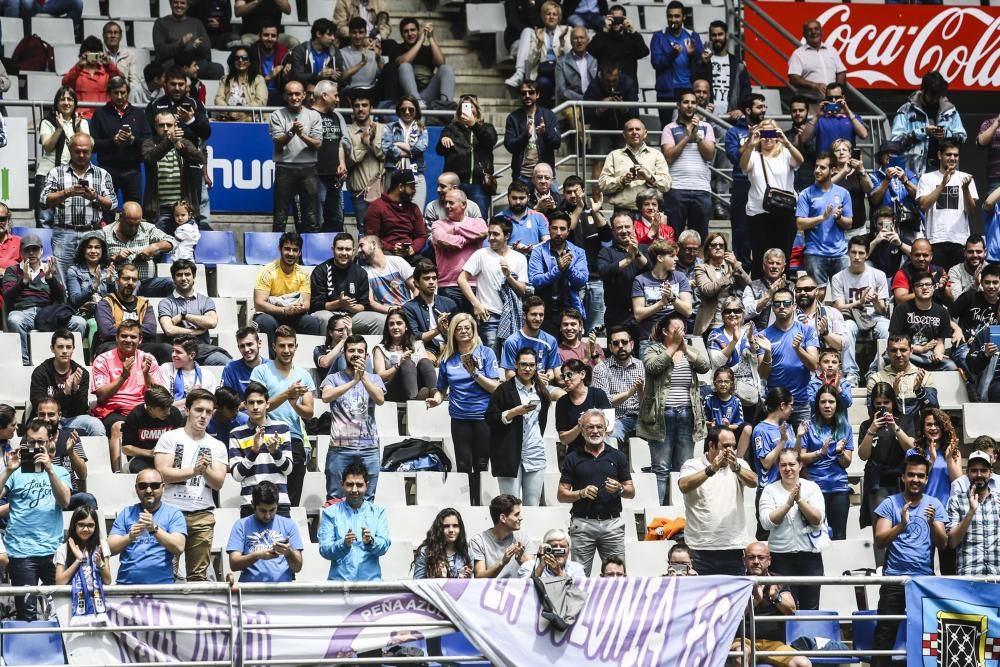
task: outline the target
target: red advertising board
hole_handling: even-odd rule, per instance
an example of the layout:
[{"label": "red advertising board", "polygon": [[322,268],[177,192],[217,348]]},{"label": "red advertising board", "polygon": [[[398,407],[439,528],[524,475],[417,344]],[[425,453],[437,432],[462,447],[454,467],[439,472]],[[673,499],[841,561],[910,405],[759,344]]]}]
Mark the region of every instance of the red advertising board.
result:
[{"label": "red advertising board", "polygon": [[[762,1],[756,4],[795,38],[801,38],[803,22],[816,18],[824,27],[824,42],[838,51],[847,70],[849,82],[858,88],[917,89],[923,74],[938,69],[950,83],[950,88],[958,90],[996,90],[1000,85],[1000,7],[858,4],[795,3]],[[783,76],[787,76],[787,58],[794,49],[791,43],[748,6],[745,10],[747,48],[755,55],[746,54],[745,60],[752,75],[769,87],[783,85],[760,61],[758,57]],[[779,48],[784,55],[777,54],[764,40]]]}]

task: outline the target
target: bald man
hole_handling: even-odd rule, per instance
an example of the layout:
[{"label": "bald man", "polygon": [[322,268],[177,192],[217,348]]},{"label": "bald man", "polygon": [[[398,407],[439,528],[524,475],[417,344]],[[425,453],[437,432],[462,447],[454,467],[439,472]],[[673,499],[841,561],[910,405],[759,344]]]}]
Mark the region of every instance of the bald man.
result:
[{"label": "bald man", "polygon": [[104,212],[115,208],[118,204],[112,177],[107,171],[91,163],[94,141],[88,134],[78,133],[69,138],[70,162],[52,168],[45,177],[45,183],[39,195],[39,205],[48,209],[54,209],[54,224],[52,240],[52,249],[57,268],[64,282],[67,269],[72,264],[77,247],[84,234],[88,231],[99,228]]},{"label": "bald man", "polygon": [[[460,188],[460,180],[457,174],[453,172],[447,171],[440,174],[437,181],[437,190],[438,198],[429,202],[426,206],[424,212],[425,224],[430,232],[433,222],[448,217],[445,208],[445,196],[451,190]],[[472,200],[467,201],[466,216],[472,218],[482,218],[482,214],[478,205]]]},{"label": "bald man", "polygon": [[554,173],[552,167],[546,163],[537,163],[533,169],[531,191],[529,195],[529,205],[548,217],[559,209],[563,202],[563,196],[554,190]]},{"label": "bald man", "polygon": [[155,257],[172,250],[174,240],[153,224],[143,220],[143,208],[138,202],[125,202],[117,223],[103,229],[104,238],[108,248],[108,254],[113,263],[127,261],[135,264],[139,270],[140,283],[137,293],[142,296],[163,297],[169,296],[173,290],[173,281],[168,277],[155,277]]}]

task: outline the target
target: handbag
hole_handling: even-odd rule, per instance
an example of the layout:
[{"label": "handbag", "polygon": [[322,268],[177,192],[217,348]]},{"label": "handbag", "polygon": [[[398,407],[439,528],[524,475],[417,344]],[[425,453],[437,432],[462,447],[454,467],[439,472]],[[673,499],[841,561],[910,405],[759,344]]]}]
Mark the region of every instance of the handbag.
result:
[{"label": "handbag", "polygon": [[483,176],[483,186],[487,194],[494,197],[498,191],[498,181],[495,175],[487,171],[484,165],[480,162],[480,166]]},{"label": "handbag", "polygon": [[766,162],[762,153],[760,156],[765,183],[765,190],[762,203],[762,207],[766,212],[774,214],[781,214],[790,213],[795,210],[797,202],[797,196],[795,192],[773,187],[769,185]]}]

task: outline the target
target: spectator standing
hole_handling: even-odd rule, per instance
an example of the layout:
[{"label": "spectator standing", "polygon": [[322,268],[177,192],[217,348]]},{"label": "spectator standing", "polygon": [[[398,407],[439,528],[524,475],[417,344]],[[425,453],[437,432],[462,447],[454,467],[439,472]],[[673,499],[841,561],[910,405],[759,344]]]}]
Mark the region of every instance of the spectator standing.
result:
[{"label": "spectator standing", "polygon": [[53,255],[60,275],[64,277],[72,262],[78,245],[85,233],[96,228],[101,223],[104,212],[114,209],[117,205],[113,179],[107,171],[90,163],[95,142],[87,133],[76,133],[69,137],[70,163],[52,167],[46,175],[44,185],[39,196],[39,205],[55,210],[52,239]]},{"label": "spectator standing", "polygon": [[596,332],[591,332],[584,343],[583,315],[575,308],[566,308],[559,314],[558,351],[561,360],[564,366],[566,361],[573,359],[580,361],[589,367],[592,367],[604,359],[604,351],[597,343]]},{"label": "spectator standing", "polygon": [[52,334],[50,348],[52,356],[39,364],[32,370],[29,394],[32,415],[37,408],[39,401],[48,398],[55,400],[59,406],[62,417],[59,427],[66,429],[79,431],[82,435],[93,436],[107,436],[103,424],[97,419],[88,414],[88,390],[90,383],[90,372],[72,358],[75,351],[75,339],[71,331],[65,328],[57,330]]},{"label": "spectator standing", "polygon": [[812,417],[808,424],[799,424],[797,431],[796,449],[801,451],[800,463],[805,466],[811,480],[816,483],[823,495],[832,540],[846,540],[846,528],[850,503],[847,470],[851,463],[855,447],[852,428],[847,419],[847,408],[838,389],[824,384],[817,392],[812,407]]},{"label": "spectator standing", "polygon": [[531,182],[531,191],[529,197],[529,205],[548,216],[563,203],[563,198],[561,194],[553,189],[553,181],[554,175],[552,167],[548,163],[540,162],[532,169]]},{"label": "spectator standing", "polygon": [[367,370],[367,343],[363,337],[355,334],[347,337],[344,342],[345,370],[327,375],[320,387],[322,400],[330,404],[331,421],[330,446],[324,466],[328,499],[344,499],[348,490],[341,485],[344,473],[352,463],[358,462],[366,469],[368,482],[366,499],[374,500],[380,471],[379,450],[380,444],[375,414],[376,407],[383,404],[386,398],[386,385],[380,376]]},{"label": "spectator standing", "polygon": [[74,430],[60,428],[62,417],[57,399],[53,397],[47,397],[40,400],[36,408],[36,417],[48,423],[51,441],[53,446],[52,459],[54,465],[61,466],[70,472],[71,478],[70,488],[71,496],[65,511],[72,511],[82,505],[97,508],[97,501],[94,495],[86,492],[86,482],[88,474],[88,457],[83,447],[79,433]]},{"label": "spectator standing", "polygon": [[[445,297],[462,306],[462,310],[467,312],[469,308],[459,285],[459,277],[465,265],[476,251],[482,247],[488,231],[485,220],[468,214],[469,201],[463,191],[453,187],[444,194],[444,204],[445,216],[437,221],[431,230],[430,241],[433,247],[435,260],[437,267],[438,288]],[[470,281],[470,287],[475,287],[475,278]],[[418,277],[414,276],[415,283],[419,281]],[[450,311],[442,308],[441,313]],[[437,321],[435,315],[430,321]]]},{"label": "spectator standing", "polygon": [[[427,233],[420,206],[413,201],[418,181],[411,169],[393,171],[389,179],[387,191],[382,193],[380,198],[370,203],[364,215],[364,229],[366,237],[371,236],[377,237],[382,247],[388,254],[400,257],[411,263],[418,261],[427,241]],[[366,255],[366,260],[373,259]]]},{"label": "spectator standing", "polygon": [[174,289],[170,296],[160,301],[157,311],[158,320],[165,337],[169,339],[185,336],[193,337],[197,342],[197,363],[208,366],[225,366],[231,359],[228,353],[221,348],[210,343],[210,332],[219,325],[219,319],[214,300],[206,295],[195,292],[195,280],[197,265],[190,260],[176,260],[170,268]]},{"label": "spectator standing", "polygon": [[597,265],[602,281],[606,308],[604,317],[607,332],[615,325],[630,325],[632,321],[631,292],[635,277],[649,266],[649,259],[641,249],[635,237],[634,223],[628,211],[618,210],[612,215],[611,222],[613,240],[610,245],[602,247],[598,253]]},{"label": "spectator standing", "polygon": [[152,102],[164,95],[165,73],[163,66],[158,63],[149,63],[142,70],[142,79],[140,83],[132,88],[130,92],[129,101],[134,104],[144,108]]},{"label": "spectator standing", "polygon": [[631,23],[623,6],[615,3],[605,15],[603,29],[595,34],[588,47],[588,52],[601,63],[611,60],[617,60],[620,64],[621,68],[633,81],[637,80],[638,61],[650,55],[650,51],[642,36]]},{"label": "spectator standing", "polygon": [[477,99],[473,96],[464,96],[459,99],[458,108],[453,119],[442,131],[435,151],[444,157],[444,169],[455,174],[460,180],[459,186],[478,207],[483,216],[488,216],[491,209],[490,196],[496,193],[493,156],[493,148],[497,140],[496,128],[485,120]]},{"label": "spectator standing", "polygon": [[936,170],[928,170],[921,176],[917,186],[916,198],[921,209],[926,216],[924,226],[928,240],[932,246],[935,259],[946,270],[962,261],[963,247],[970,233],[970,221],[978,209],[978,194],[974,178],[969,174],[958,169],[959,157],[959,142],[945,138],[937,142],[939,147],[938,151],[939,165]]},{"label": "spectator standing", "polygon": [[[751,145],[751,134],[764,119],[767,109],[763,96],[757,93],[752,93],[739,101],[739,109],[743,115],[735,121],[725,134],[724,143],[726,155],[733,167],[732,174],[733,180],[730,191],[730,213],[734,252],[744,266],[753,266],[759,263],[751,260],[752,239],[757,237],[751,234],[749,222],[749,202],[750,182],[747,174],[741,165],[743,155],[748,153],[755,147]],[[790,247],[785,252],[787,258],[790,254]]]},{"label": "spectator standing", "polygon": [[613,556],[622,558],[624,553],[625,523],[621,515],[621,498],[634,499],[635,491],[627,459],[622,452],[606,444],[607,423],[604,411],[592,409],[582,414],[579,421],[584,440],[584,448],[567,452],[561,472],[557,497],[560,503],[572,503],[569,536],[577,546],[573,558],[582,565],[586,576],[590,576],[595,552],[604,560]]},{"label": "spectator standing", "polygon": [[299,332],[310,335],[319,335],[321,329],[318,319],[309,314],[311,303],[311,286],[309,274],[300,266],[303,239],[298,232],[284,232],[279,239],[280,258],[264,266],[259,273],[254,288],[254,320],[260,332],[269,335],[273,347],[276,329],[281,325],[286,325]]},{"label": "spectator standing", "polygon": [[[65,302],[66,291],[57,274],[55,258],[50,256],[42,263],[42,243],[39,237],[33,234],[28,234],[21,238],[21,262],[7,267],[0,282],[7,319],[8,330],[17,333],[20,337],[22,363],[26,366],[30,364],[29,345],[29,333],[34,330],[38,316],[47,308]],[[83,336],[88,329],[84,319],[72,313],[72,309],[67,308],[69,312],[64,325]]]},{"label": "spectator standing", "polygon": [[[709,48],[702,51],[693,62],[693,89],[697,89],[696,80],[705,80],[709,85],[709,94],[706,98],[714,107],[709,110],[719,117],[727,117],[730,122],[737,120],[742,116],[739,106],[740,101],[752,93],[750,80],[746,65],[739,57],[728,51],[728,25],[723,21],[717,20],[711,22],[709,28]],[[699,106],[707,109],[706,105],[699,102]]]},{"label": "spectator standing", "polygon": [[96,109],[90,120],[90,131],[94,141],[98,162],[111,176],[116,190],[122,193],[120,201],[142,201],[142,183],[139,168],[142,161],[142,146],[150,136],[150,129],[143,110],[129,103],[129,83],[123,77],[113,77],[107,81],[107,93],[109,100],[104,106]]},{"label": "spectator standing", "polygon": [[287,481],[293,467],[290,429],[286,422],[268,417],[269,395],[266,386],[257,382],[250,382],[247,387],[243,402],[249,419],[246,424],[234,428],[230,433],[228,440],[229,471],[235,481],[240,484],[243,503],[240,509],[243,518],[253,515],[257,509],[257,489],[263,484],[270,484],[274,488],[273,511],[286,518],[290,516],[290,502],[288,494]]},{"label": "spectator standing", "polygon": [[120,561],[116,583],[120,585],[154,584],[171,584],[175,582],[174,559],[185,552],[188,530],[184,515],[179,509],[162,501],[164,482],[159,472],[151,468],[138,473],[134,487],[139,502],[126,507],[118,513],[107,540],[112,554],[119,555]]},{"label": "spectator standing", "polygon": [[640,407],[637,435],[648,441],[653,472],[656,476],[659,503],[666,504],[670,472],[679,472],[686,461],[693,456],[694,442],[704,439],[706,417],[699,389],[697,374],[710,371],[709,358],[703,353],[688,347],[684,334],[684,317],[676,312],[660,320],[652,330],[650,344],[643,353],[643,365],[648,386],[644,388]]},{"label": "spectator standing", "polygon": [[371,116],[372,102],[370,94],[363,92],[356,93],[352,101],[353,121],[349,126],[344,140],[348,187],[350,191],[356,219],[360,231],[359,235],[363,233],[367,208],[381,196],[384,170],[383,163],[385,155],[382,149],[382,144],[386,126],[378,122]]},{"label": "spectator standing", "polygon": [[489,505],[489,511],[493,526],[472,537],[469,543],[470,558],[472,559],[475,578],[509,578],[514,576],[525,557],[525,545],[520,531],[522,503],[519,498],[506,494],[499,494],[492,499]]},{"label": "spectator standing", "polygon": [[172,66],[175,58],[182,53],[189,53],[196,56],[200,71],[206,79],[221,79],[224,72],[221,65],[211,62],[211,39],[204,24],[198,18],[188,15],[189,5],[188,0],[170,0],[170,16],[157,18],[153,26],[153,44],[159,60],[167,68]]},{"label": "spectator standing", "polygon": [[583,291],[583,300],[585,316],[585,332],[592,332],[605,325],[605,309],[604,284],[601,278],[598,260],[601,249],[606,245],[610,245],[613,239],[612,229],[601,210],[604,202],[603,194],[598,192],[592,197],[586,196],[584,179],[572,174],[563,181],[563,200],[556,210],[564,212],[569,215],[570,225],[570,241],[584,250],[587,269],[587,282]]},{"label": "spectator standing", "polygon": [[543,437],[551,400],[547,385],[540,377],[538,355],[531,348],[521,348],[517,354],[515,375],[499,385],[491,396],[485,419],[490,428],[490,452],[491,472],[497,479],[501,494],[521,490],[524,506],[537,506],[541,504],[546,458]]},{"label": "spectator standing", "polygon": [[[438,176],[436,189],[437,193],[437,199],[433,200],[426,205],[423,211],[425,223],[430,230],[436,221],[446,217],[444,205],[447,193],[453,189],[461,189],[461,183],[457,174],[453,172],[444,171]],[[480,218],[485,219],[477,203],[470,199],[467,208],[467,213],[470,218]]]},{"label": "spectator standing", "polygon": [[913,242],[909,255],[909,261],[901,266],[894,275],[891,286],[893,293],[893,300],[896,305],[915,299],[915,292],[912,288],[914,276],[917,272],[926,272],[931,274],[934,285],[932,296],[936,302],[945,304],[952,303],[955,299],[948,279],[947,270],[933,262],[933,250],[929,241],[925,238],[919,238]]},{"label": "spectator standing", "polygon": [[434,103],[449,102],[455,99],[455,75],[452,66],[446,62],[446,58],[434,35],[434,26],[428,22],[421,26],[418,20],[409,16],[400,20],[399,29],[403,41],[387,51],[387,58],[397,66],[396,75],[401,93],[429,105]]},{"label": "spectator standing", "polygon": [[[60,585],[71,585],[83,599],[83,612],[97,614],[106,612],[103,586],[112,584],[110,565],[111,550],[106,541],[102,539],[97,523],[103,518],[97,509],[87,506],[82,506],[75,509],[69,521],[66,541],[59,547],[53,557],[56,583]],[[78,606],[74,615],[79,616],[81,611]],[[75,602],[79,604],[81,598],[79,596]]]},{"label": "spectator standing", "polygon": [[512,231],[508,241],[514,250],[529,256],[533,248],[549,239],[548,226],[548,219],[544,214],[530,207],[529,186],[522,181],[515,179],[510,184],[507,191],[508,207],[497,215],[507,219],[512,223]]},{"label": "spectator standing", "polygon": [[[650,42],[650,55],[652,66],[656,73],[656,102],[680,102],[680,95],[691,90],[694,70],[697,62],[704,50],[700,35],[696,32],[686,30],[683,26],[685,7],[679,0],[672,0],[666,6],[666,27],[652,35]],[[661,125],[666,127],[673,115],[673,109],[661,108],[659,114]]]},{"label": "spectator standing", "polygon": [[559,439],[556,448],[559,464],[565,457],[566,451],[571,448],[582,448],[584,444],[582,430],[579,420],[580,416],[588,410],[595,408],[604,411],[609,425],[615,421],[615,413],[606,393],[602,390],[592,386],[592,371],[589,365],[577,359],[570,359],[563,362],[561,375],[564,381],[565,394],[556,401],[555,415],[556,419],[556,429]]},{"label": "spectator standing", "polygon": [[274,359],[258,365],[251,373],[250,380],[258,382],[267,388],[269,398],[268,413],[273,419],[283,421],[290,429],[293,468],[288,477],[288,493],[291,504],[298,507],[300,501],[307,457],[304,420],[312,419],[314,412],[314,397],[316,389],[312,376],[306,369],[293,365],[294,356],[298,346],[295,330],[283,325],[277,328],[273,336],[275,353]]},{"label": "spectator standing", "polygon": [[237,392],[241,399],[243,398],[253,370],[264,361],[260,354],[260,341],[257,328],[252,325],[239,328],[235,335],[237,349],[242,356],[227,363],[222,374],[222,385],[230,388]]},{"label": "spectator standing", "polygon": [[692,288],[700,295],[700,302],[695,318],[693,332],[697,335],[704,335],[707,331],[723,325],[723,299],[728,296],[734,296],[750,283],[750,278],[744,271],[733,253],[728,250],[725,237],[719,232],[707,233],[705,245],[705,261],[695,267]]},{"label": "spectator standing", "polygon": [[90,391],[96,398],[96,405],[91,409],[91,414],[104,422],[106,432],[111,432],[112,424],[124,420],[133,409],[142,403],[145,391],[158,383],[155,379],[159,376],[159,366],[153,356],[138,349],[143,340],[139,321],[129,319],[121,322],[118,327],[115,348],[97,355],[93,363]]},{"label": "spectator standing", "polygon": [[501,382],[497,360],[493,350],[482,344],[478,336],[475,318],[467,314],[460,313],[450,318],[447,342],[441,354],[436,392],[425,401],[428,409],[441,405],[447,390],[449,402],[448,410],[451,421],[451,434],[455,445],[456,467],[459,472],[470,473],[470,502],[477,505],[480,500],[480,473],[486,469],[489,461],[489,428],[484,420],[491,396]]},{"label": "spectator standing", "polygon": [[665,125],[661,135],[661,149],[669,167],[672,181],[667,198],[668,218],[676,236],[687,228],[695,229],[704,239],[707,235],[709,218],[712,211],[711,196],[711,176],[709,167],[715,156],[715,135],[712,126],[695,114],[696,98],[693,92],[677,92],[677,120]]},{"label": "spectator standing", "polygon": [[608,329],[608,341],[611,357],[594,366],[592,386],[603,391],[615,409],[615,424],[611,435],[619,444],[628,438],[635,435],[645,382],[645,371],[643,363],[632,355],[633,349],[633,341],[628,329],[620,324]]},{"label": "spectator standing", "polygon": [[[597,134],[592,137],[589,149],[593,154],[604,156],[624,147],[626,142],[624,136],[615,136],[615,132],[621,131],[627,121],[639,118],[637,105],[612,105],[610,106],[587,106],[583,111],[585,123],[593,130],[607,131],[609,133]],[[601,101],[612,102],[638,102],[638,87],[635,79],[622,72],[622,67],[616,59],[599,61],[598,75],[584,91],[584,101],[591,102]],[[595,180],[601,175],[605,161],[599,158],[592,165],[591,178]]]},{"label": "spectator standing", "polygon": [[154,468],[154,449],[160,437],[166,432],[183,427],[186,421],[184,416],[178,408],[173,405],[173,396],[163,385],[151,385],[143,394],[141,403],[133,408],[124,421],[116,423],[113,428],[110,445],[112,449],[112,468],[120,467],[119,463],[122,452],[129,457],[129,463],[126,471],[135,474],[150,468]]},{"label": "spectator standing", "polygon": [[807,273],[812,276],[818,285],[826,285],[831,278],[849,265],[847,254],[847,240],[843,232],[852,228],[854,213],[850,195],[844,188],[832,183],[831,158],[821,153],[817,155],[815,162],[815,183],[799,195],[795,211],[797,228],[805,233],[805,264]]},{"label": "spectator standing", "polygon": [[597,76],[598,63],[596,58],[587,52],[590,41],[590,37],[586,28],[582,26],[572,27],[569,38],[570,44],[570,51],[559,56],[556,61],[555,72],[555,100],[557,104],[567,101],[581,101],[589,85]]},{"label": "spectator standing", "polygon": [[672,181],[667,163],[662,153],[646,145],[647,132],[644,123],[638,119],[632,119],[625,122],[623,130],[626,146],[609,153],[600,174],[598,185],[612,207],[632,209],[640,191],[650,187],[663,194],[670,189]]},{"label": "spectator standing", "polygon": [[827,84],[834,82],[844,85],[846,81],[846,69],[837,51],[823,42],[823,26],[818,20],[811,20],[804,23],[802,32],[805,43],[793,51],[788,61],[788,79],[792,87],[798,94],[806,97],[814,103],[824,99]]},{"label": "spectator standing", "polygon": [[[111,78],[124,76],[117,66],[108,59],[101,41],[92,35],[83,40],[79,50],[79,61],[62,76],[62,85],[74,88],[78,101],[104,103],[108,101],[108,83]],[[89,120],[95,111],[92,107],[79,110],[80,115]]]},{"label": "spectator standing", "polygon": [[342,487],[345,491],[346,498],[344,502],[334,503],[321,512],[318,538],[320,554],[331,562],[328,578],[333,581],[380,581],[382,577],[379,558],[387,552],[390,546],[388,523],[384,508],[367,499],[368,473],[361,463],[351,463],[343,470]]},{"label": "spectator standing", "polygon": [[567,308],[573,308],[582,313],[585,309],[580,293],[586,285],[589,276],[584,250],[568,241],[571,222],[569,214],[557,212],[551,215],[549,221],[550,239],[533,248],[528,265],[528,276],[536,294],[545,301],[546,318],[541,327],[548,333],[555,334],[559,329],[560,313]]},{"label": "spectator standing", "polygon": [[657,323],[671,313],[676,312],[686,319],[692,314],[692,291],[690,283],[686,275],[676,269],[677,245],[669,241],[657,240],[649,248],[648,254],[651,267],[648,272],[637,275],[633,282],[631,296],[633,314],[637,323],[640,339],[640,353],[644,352],[651,334]]},{"label": "spectator standing", "polygon": [[[925,493],[930,467],[929,461],[919,455],[908,455],[904,463],[902,479],[902,492],[891,496],[881,503],[876,510],[877,520],[874,532],[876,545],[887,550],[884,570],[887,576],[933,576],[933,547],[943,548],[948,540],[945,525],[947,513],[939,499]],[[899,584],[883,584],[879,591],[878,615],[905,614],[904,587]],[[873,649],[888,650],[894,645],[899,621],[877,621],[875,628]],[[875,657],[871,663],[876,667],[890,667],[890,657]]]},{"label": "spectator standing", "polygon": [[153,221],[161,231],[174,233],[173,207],[178,200],[187,201],[194,209],[200,206],[202,169],[206,159],[197,142],[188,138],[172,112],[165,110],[155,114],[152,120],[155,135],[142,142],[142,156],[147,176],[141,214]]},{"label": "spectator standing", "polygon": [[853,147],[858,139],[867,139],[869,134],[860,117],[851,110],[847,103],[842,82],[833,82],[826,85],[823,99],[816,114],[803,126],[802,141],[808,141],[815,138],[817,152],[831,152],[835,140],[842,139],[847,141]]},{"label": "spectator standing", "polygon": [[555,152],[561,144],[561,138],[558,122],[551,110],[538,104],[540,89],[536,81],[527,78],[519,84],[521,107],[507,115],[504,139],[504,147],[511,155],[511,175],[525,183],[530,183],[535,164],[544,163],[554,168],[555,162]]},{"label": "spectator standing", "polygon": [[[45,184],[47,174],[55,167],[69,163],[71,159],[70,140],[75,133],[90,134],[89,120],[77,112],[78,105],[77,94],[73,88],[68,86],[61,86],[56,92],[52,106],[45,115],[38,127],[38,141],[42,149],[36,167],[35,186],[40,193]],[[40,204],[36,209],[36,223],[40,226],[52,226],[54,218],[54,211]]]},{"label": "spectator standing", "polygon": [[987,192],[993,192],[1000,184],[1000,136],[996,133],[1000,125],[1000,114],[996,117],[987,119],[983,121],[976,139],[976,147],[987,150],[987,172],[986,184]]},{"label": "spectator standing", "polygon": [[875,215],[879,207],[888,207],[893,214],[894,223],[898,213],[901,232],[907,245],[912,243],[919,231],[922,220],[918,212],[916,193],[918,178],[905,164],[904,152],[901,145],[893,141],[884,141],[875,154],[875,168],[868,174],[873,187],[867,195],[872,212],[871,221],[875,222]]},{"label": "spectator standing", "polygon": [[301,221],[301,229],[295,230],[301,233],[315,231],[319,228],[316,219],[316,204],[318,200],[318,185],[316,175],[318,150],[323,140],[322,119],[318,112],[303,106],[306,91],[300,81],[288,81],[283,88],[286,106],[271,113],[269,123],[271,137],[274,144],[273,158],[275,162],[274,201],[272,231],[283,232],[287,218],[287,208],[297,193],[301,215],[295,219]]},{"label": "spectator standing", "polygon": [[303,543],[296,523],[287,517],[279,514],[279,491],[274,483],[264,480],[252,488],[252,513],[234,524],[226,546],[231,571],[241,571],[239,582],[267,582],[272,583],[293,581],[302,566]]},{"label": "spectator standing", "polygon": [[[6,467],[0,475],[0,483],[4,488],[9,505],[9,515],[5,544],[10,560],[8,567],[12,585],[18,586],[55,585],[55,567],[51,559],[62,542],[62,508],[69,506],[71,491],[70,472],[66,467],[54,465],[52,458],[56,440],[50,436],[50,425],[46,421],[35,419],[27,424],[22,445],[12,449],[6,460]],[[36,619],[36,595],[14,597],[17,619],[23,621]],[[34,466],[31,473],[21,463],[21,455],[34,461]]]},{"label": "spectator standing", "polygon": [[967,134],[957,109],[947,96],[947,80],[937,71],[930,71],[923,76],[920,89],[912,94],[897,111],[893,119],[890,139],[905,149],[907,166],[919,178],[926,172],[938,169],[941,161],[941,140],[948,138],[953,139],[958,146],[965,142]]},{"label": "spectator standing", "polygon": [[215,405],[214,395],[208,390],[196,387],[188,393],[185,402],[187,417],[185,427],[168,432],[161,436],[154,450],[155,467],[166,485],[163,498],[184,513],[188,538],[184,547],[186,578],[189,582],[206,581],[215,522],[213,511],[215,505],[212,493],[221,489],[228,471],[228,451],[225,445],[205,433]]},{"label": "spectator standing", "polygon": [[521,328],[503,342],[500,362],[500,366],[506,373],[508,379],[515,374],[518,353],[524,346],[536,351],[538,358],[538,369],[540,374],[544,374],[548,380],[558,383],[558,375],[561,363],[558,353],[558,343],[554,336],[541,330],[545,317],[545,305],[543,300],[536,295],[526,297],[522,305],[523,323]]},{"label": "spectator standing", "polygon": [[346,158],[343,141],[347,131],[347,126],[343,117],[335,110],[340,101],[337,83],[327,80],[317,82],[314,92],[312,108],[321,116],[322,142],[318,150],[317,165],[317,180],[318,192],[317,213],[322,233],[339,233],[343,231],[343,186],[347,173]]},{"label": "spectator standing", "polygon": [[397,120],[388,124],[383,135],[383,152],[386,157],[386,173],[391,176],[397,170],[411,171],[414,175],[416,183],[414,202],[423,211],[426,202],[427,187],[424,173],[425,169],[424,158],[428,145],[428,135],[422,119],[421,108],[416,97],[404,96],[397,99],[396,106]]},{"label": "spectator standing", "polygon": [[679,489],[684,499],[686,526],[685,530],[686,544],[690,548],[695,569],[702,575],[725,574],[735,576],[742,574],[741,554],[748,541],[748,529],[743,498],[746,489],[757,487],[757,477],[750,467],[741,462],[737,456],[735,435],[729,429],[714,427],[707,432],[705,455],[684,462],[678,482]]},{"label": "spectator standing", "polygon": [[770,305],[775,290],[780,287],[786,287],[788,282],[785,276],[786,263],[784,251],[778,248],[771,248],[764,253],[763,262],[763,270],[759,275],[744,291],[742,296],[746,319],[752,321],[758,330],[762,330],[768,326],[772,317]]},{"label": "spectator standing", "polygon": [[818,367],[818,337],[815,328],[799,321],[796,317],[792,290],[787,287],[780,287],[772,292],[771,306],[774,317],[774,322],[760,333],[770,342],[772,363],[769,371],[762,374],[769,390],[773,387],[784,387],[789,390],[795,402],[795,407],[790,418],[791,426],[796,427],[809,417],[809,384],[813,373]]}]

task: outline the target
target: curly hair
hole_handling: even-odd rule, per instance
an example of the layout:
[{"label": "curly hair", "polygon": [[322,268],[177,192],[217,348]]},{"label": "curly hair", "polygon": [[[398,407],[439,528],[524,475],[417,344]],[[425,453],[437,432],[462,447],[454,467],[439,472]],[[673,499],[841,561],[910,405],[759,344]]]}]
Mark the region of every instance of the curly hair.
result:
[{"label": "curly hair", "polygon": [[959,440],[950,417],[942,410],[938,408],[926,408],[920,412],[920,417],[916,424],[916,436],[914,440],[915,446],[929,452],[929,444],[924,428],[924,424],[928,416],[933,416],[941,431],[941,437],[938,444],[938,450],[947,456],[958,449]]},{"label": "curly hair", "polygon": [[[463,519],[459,511],[453,508],[445,508],[438,513],[427,532],[424,540],[418,547],[415,553],[425,552],[426,566],[426,572],[431,573],[439,572],[443,566],[450,576],[449,562],[443,522],[447,518],[453,516],[457,519],[459,526],[459,534],[454,547],[455,553],[467,563],[471,565],[472,561],[469,552],[466,531]],[[411,567],[417,562],[415,557]],[[437,578],[432,576],[428,578]]]}]

